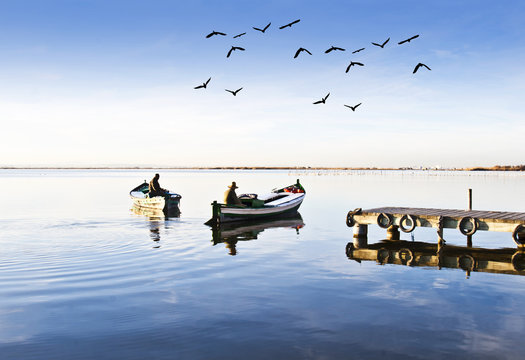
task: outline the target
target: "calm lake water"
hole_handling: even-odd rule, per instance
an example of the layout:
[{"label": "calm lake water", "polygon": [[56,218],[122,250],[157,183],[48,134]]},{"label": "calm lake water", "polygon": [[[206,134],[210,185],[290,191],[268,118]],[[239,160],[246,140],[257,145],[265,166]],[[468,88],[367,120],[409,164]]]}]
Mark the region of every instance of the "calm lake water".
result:
[{"label": "calm lake water", "polygon": [[[347,211],[359,207],[404,206],[466,209],[468,202],[468,188],[473,188],[473,209],[488,210],[525,211],[525,173],[409,172],[374,171],[161,171],[160,185],[182,195],[180,218],[150,217],[132,212],[129,191],[156,171],[110,170],[0,170],[0,187],[5,189],[0,204],[0,359],[344,359],[355,358],[422,359],[523,359],[525,272],[467,271],[459,267],[416,266],[349,258],[345,250],[354,232],[344,224]],[[301,218],[249,227],[236,227],[216,233],[203,224],[211,215],[211,200],[221,200],[227,185],[236,180],[239,193],[258,193],[294,183],[298,177],[308,192],[300,211]],[[512,255],[516,247],[509,233],[477,232],[472,243],[488,257],[502,251]],[[412,235],[401,233],[402,241],[435,245],[437,241],[435,229],[416,229]],[[466,246],[465,238],[459,231],[446,229],[447,245]],[[385,230],[370,225],[368,239],[370,247],[385,239]]]}]

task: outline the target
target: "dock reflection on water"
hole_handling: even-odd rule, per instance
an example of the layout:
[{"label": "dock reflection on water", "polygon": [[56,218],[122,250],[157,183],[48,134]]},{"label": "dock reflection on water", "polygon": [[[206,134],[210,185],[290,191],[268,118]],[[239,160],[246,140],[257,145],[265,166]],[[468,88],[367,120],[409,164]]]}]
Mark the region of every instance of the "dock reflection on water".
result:
[{"label": "dock reflection on water", "polygon": [[390,240],[384,240],[362,247],[356,247],[354,243],[349,242],[346,247],[346,254],[349,259],[359,262],[366,261],[374,261],[381,265],[389,264],[424,267],[448,268],[461,269],[465,271],[468,278],[472,272],[482,272],[517,275],[525,275],[525,250],[513,248],[492,249],[456,246],[450,245],[412,241]]},{"label": "dock reflection on water", "polygon": [[239,222],[228,223],[212,226],[212,238],[213,246],[223,242],[231,255],[237,255],[237,242],[242,241],[255,240],[264,230],[272,228],[293,228],[298,234],[300,228],[304,227],[305,225],[301,216],[300,213],[297,213],[291,217],[281,219]]}]

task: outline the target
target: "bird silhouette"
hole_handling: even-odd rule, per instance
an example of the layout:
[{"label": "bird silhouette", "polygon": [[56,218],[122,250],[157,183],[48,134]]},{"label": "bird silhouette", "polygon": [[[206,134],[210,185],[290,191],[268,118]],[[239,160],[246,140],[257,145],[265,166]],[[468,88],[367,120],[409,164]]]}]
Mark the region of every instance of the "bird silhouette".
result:
[{"label": "bird silhouette", "polygon": [[419,37],[419,35],[414,35],[416,36],[413,36],[409,38],[398,43],[400,45],[407,42],[411,42],[410,41]]},{"label": "bird silhouette", "polygon": [[280,27],[279,28],[279,29],[283,29],[287,27],[290,27],[295,24],[301,21],[300,20],[299,18],[298,20],[296,20]]},{"label": "bird silhouette", "polygon": [[348,73],[348,72],[352,66],[356,65],[360,66],[364,66],[364,64],[359,62],[353,62],[353,61],[347,66],[349,67],[347,67],[345,72]]},{"label": "bird silhouette", "polygon": [[221,32],[213,31],[210,34],[206,35],[206,38],[209,38],[215,35],[219,35],[226,36],[226,34]]},{"label": "bird silhouette", "polygon": [[320,100],[313,103],[314,104],[321,104],[319,103],[325,104],[327,98],[329,97],[330,93],[327,94],[327,95]]},{"label": "bird silhouette", "polygon": [[390,38],[389,37],[386,41],[381,44],[376,43],[372,42],[372,44],[379,47],[384,48],[385,45],[389,42]]},{"label": "bird silhouette", "polygon": [[311,52],[304,48],[300,47],[296,52],[294,56],[294,58],[297,58],[299,54],[303,51],[307,52],[308,54],[312,55]]},{"label": "bird silhouette", "polygon": [[230,56],[233,51],[238,50],[245,51],[245,49],[241,47],[232,46],[230,50],[229,50],[227,54],[227,58],[231,57]]},{"label": "bird silhouette", "polygon": [[334,50],[345,51],[345,49],[339,47],[331,46],[332,47],[328,49],[324,52],[327,53],[328,53]]},{"label": "bird silhouette", "polygon": [[246,34],[246,32],[242,33],[241,33],[237,35],[233,36],[233,38],[237,38],[242,36]]},{"label": "bird silhouette", "polygon": [[239,91],[243,89],[242,87],[234,91],[226,89],[224,90],[231,93],[232,94],[234,95],[232,96],[236,96]]},{"label": "bird silhouette", "polygon": [[344,104],[344,106],[349,108],[353,111],[355,111],[356,108],[362,104],[363,103],[360,103],[354,106],[352,106]]},{"label": "bird silhouette", "polygon": [[424,67],[428,69],[429,70],[431,70],[428,66],[422,63],[418,63],[415,68],[414,67],[413,74],[415,74],[417,72],[420,67]]},{"label": "bird silhouette", "polygon": [[254,29],[263,32],[261,33],[265,33],[265,32],[268,28],[270,26],[271,22],[268,24],[262,29],[254,27],[252,28]]},{"label": "bird silhouette", "polygon": [[358,53],[359,52],[365,49],[366,48],[360,48],[360,49],[353,51],[352,54]]},{"label": "bird silhouette", "polygon": [[194,89],[205,88],[207,88],[207,86],[211,79],[211,76],[208,80],[201,85],[194,87]]}]

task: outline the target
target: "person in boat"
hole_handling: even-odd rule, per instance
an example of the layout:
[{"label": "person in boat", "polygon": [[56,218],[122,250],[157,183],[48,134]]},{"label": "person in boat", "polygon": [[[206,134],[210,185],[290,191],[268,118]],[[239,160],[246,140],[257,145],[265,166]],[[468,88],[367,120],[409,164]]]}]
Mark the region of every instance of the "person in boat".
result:
[{"label": "person in boat", "polygon": [[169,192],[165,189],[161,188],[158,179],[159,181],[160,174],[156,173],[152,180],[149,183],[149,197],[162,196],[167,195],[165,194]]},{"label": "person in boat", "polygon": [[224,197],[224,203],[228,205],[239,205],[244,206],[238,197],[235,191],[238,187],[236,186],[236,182],[232,182],[232,184],[228,187],[229,189],[225,192]]}]

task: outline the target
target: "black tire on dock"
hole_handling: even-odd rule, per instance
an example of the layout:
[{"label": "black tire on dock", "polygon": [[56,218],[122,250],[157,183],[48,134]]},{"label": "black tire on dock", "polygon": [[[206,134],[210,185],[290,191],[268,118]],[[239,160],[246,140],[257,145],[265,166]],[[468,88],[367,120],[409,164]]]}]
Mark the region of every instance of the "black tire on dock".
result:
[{"label": "black tire on dock", "polygon": [[525,245],[525,238],[519,236],[521,232],[522,233],[525,233],[525,226],[522,225],[522,224],[518,224],[520,225],[517,225],[513,232],[512,237],[516,244],[520,246],[523,245]]},{"label": "black tire on dock", "polygon": [[[478,221],[477,219],[473,217],[467,216],[468,217],[463,217],[460,221],[458,225],[458,227],[460,231],[463,235],[470,236],[474,234],[477,230],[478,226]],[[467,231],[464,227],[468,221],[472,223],[472,229],[468,230]]]},{"label": "black tire on dock", "polygon": [[[382,213],[378,215],[377,220],[377,224],[382,228],[386,229],[392,225],[392,221],[393,221],[392,215],[391,215],[387,213]],[[387,219],[387,220],[386,224],[383,224],[383,218]]]},{"label": "black tire on dock", "polygon": [[352,211],[349,211],[346,218],[346,225],[349,227],[353,227],[355,224],[355,220],[353,216],[354,215]]},{"label": "black tire on dock", "polygon": [[352,227],[354,226],[356,222],[353,215],[360,214],[362,210],[361,208],[357,208],[352,211],[347,212],[346,223],[348,227]]},{"label": "black tire on dock", "polygon": [[[403,232],[408,233],[412,232],[415,228],[416,227],[416,223],[415,218],[411,215],[406,214],[402,216],[399,222],[399,227]],[[408,219],[411,223],[412,224],[408,227],[406,227],[402,224],[407,221]]]}]

